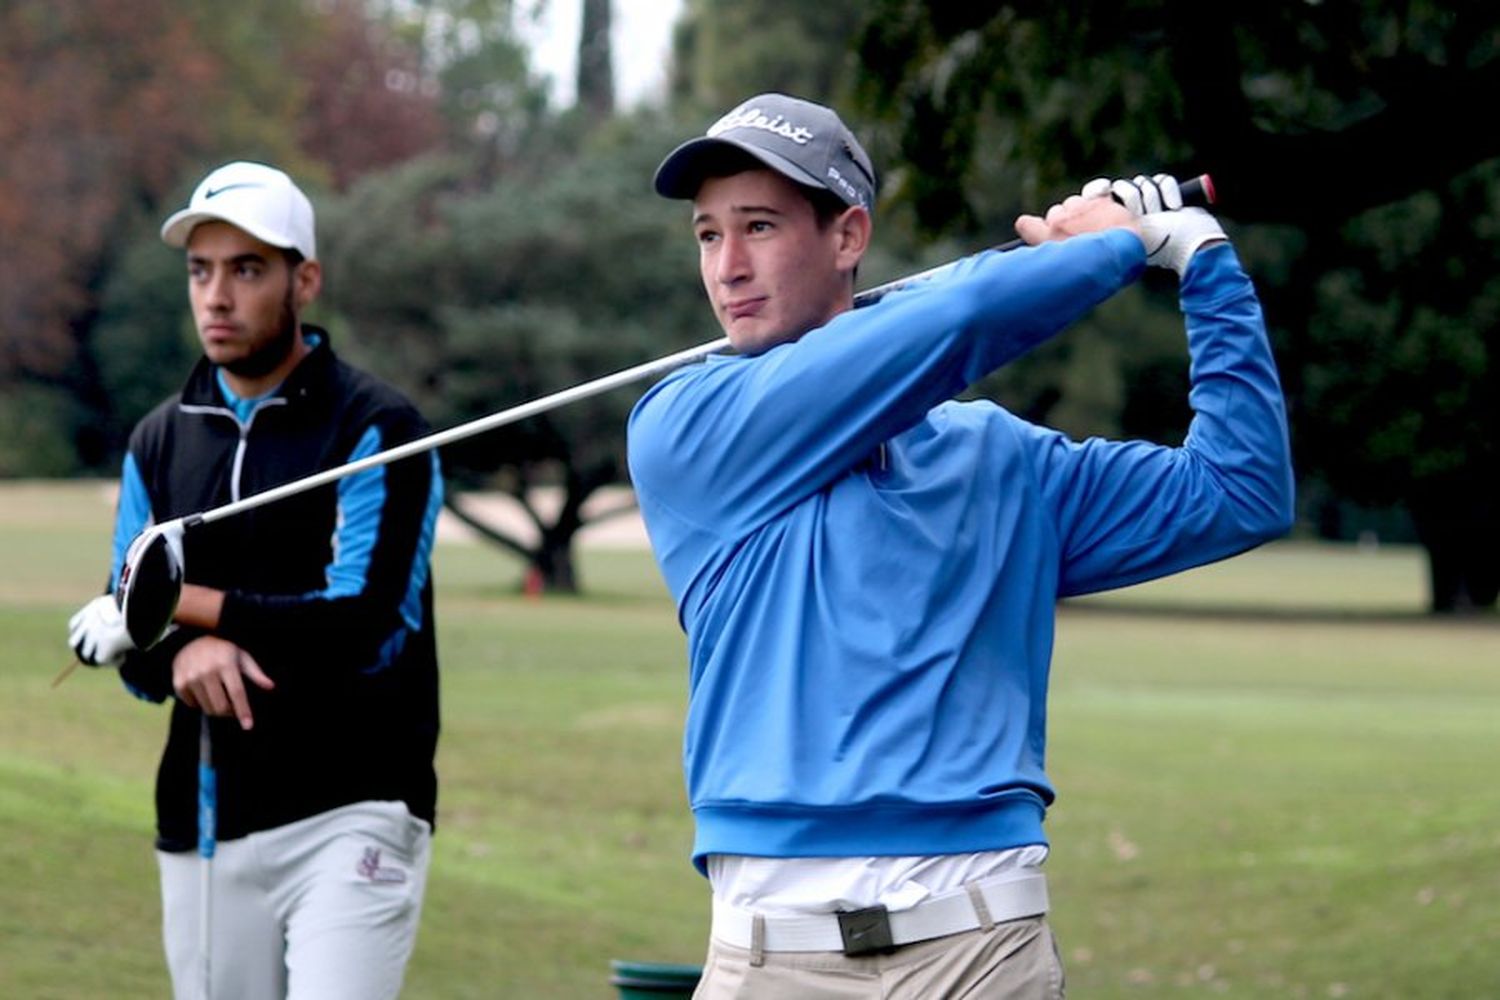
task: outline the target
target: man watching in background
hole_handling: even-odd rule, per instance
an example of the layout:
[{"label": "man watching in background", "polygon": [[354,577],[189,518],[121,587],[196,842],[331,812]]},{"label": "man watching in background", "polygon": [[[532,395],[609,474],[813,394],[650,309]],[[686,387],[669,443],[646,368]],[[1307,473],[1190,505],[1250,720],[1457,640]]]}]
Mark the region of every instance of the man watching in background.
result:
[{"label": "man watching in background", "polygon": [[[177,997],[197,997],[201,922],[197,811],[200,720],[208,715],[217,787],[217,850],[212,863],[212,997],[367,1000],[398,995],[418,926],[435,815],[438,685],[429,560],[443,487],[435,452],[350,475],[338,482],[189,532],[182,538],[187,574],[171,632],[148,651],[135,650],[110,593],[88,602],[70,622],[70,646],[91,665],[118,665],[125,686],[144,700],[174,702],[156,787],[157,839],[168,963]],[[129,542],[149,525],[218,506],[424,436],[429,427],[397,391],[338,359],[326,331],[299,318],[322,288],[312,205],[289,176],[267,165],[236,161],[211,172],[161,230],[166,244],[185,249],[189,301],[204,353],[183,387],[135,426],[123,466],[109,590],[115,591]]]}]

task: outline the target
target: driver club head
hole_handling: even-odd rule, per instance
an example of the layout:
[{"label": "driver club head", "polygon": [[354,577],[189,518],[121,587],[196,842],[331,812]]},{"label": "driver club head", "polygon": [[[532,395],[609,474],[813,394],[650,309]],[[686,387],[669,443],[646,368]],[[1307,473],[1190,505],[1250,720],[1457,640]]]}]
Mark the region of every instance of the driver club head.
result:
[{"label": "driver club head", "polygon": [[127,550],[115,594],[127,632],[137,649],[147,650],[159,642],[171,623],[180,598],[184,572],[181,541],[183,523],[179,520],[152,527],[138,536]]}]

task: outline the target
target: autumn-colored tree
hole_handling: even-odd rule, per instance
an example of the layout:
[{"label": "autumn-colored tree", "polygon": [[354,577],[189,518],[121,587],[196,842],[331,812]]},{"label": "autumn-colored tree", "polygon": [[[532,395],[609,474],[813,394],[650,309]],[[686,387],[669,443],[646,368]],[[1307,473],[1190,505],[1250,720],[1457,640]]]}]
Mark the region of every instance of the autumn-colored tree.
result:
[{"label": "autumn-colored tree", "polygon": [[[284,166],[314,186],[346,183],[362,172],[397,162],[439,143],[444,135],[433,89],[415,70],[418,60],[388,25],[370,19],[356,0],[226,5],[210,0],[80,0],[62,5],[38,0],[17,0],[0,6],[0,201],[0,244],[7,252],[0,285],[0,420],[14,431],[0,447],[0,474],[57,474],[109,464],[137,411],[118,408],[115,372],[147,376],[147,384],[131,384],[131,400],[172,387],[182,374],[152,365],[150,354],[120,363],[121,341],[98,338],[102,300],[129,246],[152,241],[158,221],[208,168],[234,158],[262,159]],[[136,351],[172,342],[173,323],[160,314],[135,314],[122,320],[133,327],[127,342]]]},{"label": "autumn-colored tree", "polygon": [[328,0],[320,5],[314,33],[303,39],[288,61],[305,97],[296,119],[299,147],[327,168],[335,185],[342,189],[364,173],[397,164],[442,145],[445,132],[439,109],[437,81],[423,72],[419,51],[398,36],[390,23],[372,20],[361,0]]},{"label": "autumn-colored tree", "polygon": [[123,204],[156,201],[177,182],[181,156],[205,147],[212,128],[192,108],[218,76],[208,53],[195,43],[192,23],[178,16],[170,0],[98,0],[60,5],[38,0],[17,0],[0,8],[0,180],[0,246],[6,247],[6,265],[0,273],[0,374],[58,375],[73,357],[74,331],[87,324],[90,291],[95,287]]},{"label": "autumn-colored tree", "polygon": [[485,177],[492,180],[501,163],[516,152],[521,139],[546,110],[546,91],[530,79],[526,51],[516,37],[513,21],[520,6],[515,0],[363,0],[362,6],[419,56],[418,67],[427,86],[434,87],[450,147],[479,150],[487,159]]},{"label": "autumn-colored tree", "polygon": [[[0,454],[0,474],[21,463],[29,446],[57,456],[74,433],[84,462],[99,458],[97,437],[87,434],[88,419],[68,419],[73,399],[90,408],[102,404],[86,346],[96,309],[96,299],[124,233],[121,216],[131,207],[156,203],[177,183],[182,159],[208,147],[214,128],[194,107],[216,88],[220,75],[211,54],[198,44],[194,24],[171,0],[98,0],[58,5],[39,0],[17,0],[0,8],[0,149],[0,245],[6,249],[6,266],[0,269],[0,360],[0,416],[35,440],[11,439]],[[39,407],[53,416],[45,422],[22,420]]]}]

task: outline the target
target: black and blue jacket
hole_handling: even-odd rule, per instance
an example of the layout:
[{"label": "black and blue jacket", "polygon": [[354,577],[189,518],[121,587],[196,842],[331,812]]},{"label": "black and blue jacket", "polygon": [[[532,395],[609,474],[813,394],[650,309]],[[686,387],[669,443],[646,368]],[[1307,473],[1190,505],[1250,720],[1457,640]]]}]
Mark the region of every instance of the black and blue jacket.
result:
[{"label": "black and blue jacket", "polygon": [[[226,591],[218,635],[244,648],[277,684],[269,693],[247,684],[255,725],[248,733],[232,718],[211,719],[218,792],[218,839],[233,839],[362,800],[403,800],[413,815],[433,823],[437,785],[433,763],[439,727],[438,684],[429,563],[443,484],[434,451],[354,474],[305,493],[188,530],[183,539],[186,582]],[[260,400],[237,400],[214,365],[201,358],[181,392],[153,409],[134,429],[124,464],[115,528],[111,591],[131,539],[150,523],[201,512],[416,439],[430,430],[416,409],[393,388],[337,359],[325,331],[303,325],[314,348],[279,388]],[[189,850],[197,841],[198,712],[176,701],[156,784],[159,848]],[[179,627],[148,652],[131,652],[120,669],[123,681],[134,694],[157,703],[172,697],[172,658],[200,632]]]}]

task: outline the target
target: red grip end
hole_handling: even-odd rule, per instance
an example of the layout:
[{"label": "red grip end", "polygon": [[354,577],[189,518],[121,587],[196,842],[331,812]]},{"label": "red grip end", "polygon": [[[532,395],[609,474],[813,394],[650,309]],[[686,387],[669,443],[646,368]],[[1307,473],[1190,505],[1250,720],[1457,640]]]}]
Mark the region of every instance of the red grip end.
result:
[{"label": "red grip end", "polygon": [[1211,176],[1207,173],[1203,173],[1198,179],[1202,188],[1205,200],[1210,205],[1215,204],[1217,199],[1216,192]]}]

